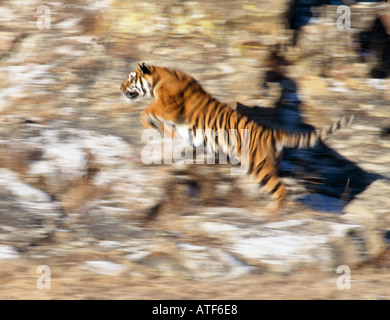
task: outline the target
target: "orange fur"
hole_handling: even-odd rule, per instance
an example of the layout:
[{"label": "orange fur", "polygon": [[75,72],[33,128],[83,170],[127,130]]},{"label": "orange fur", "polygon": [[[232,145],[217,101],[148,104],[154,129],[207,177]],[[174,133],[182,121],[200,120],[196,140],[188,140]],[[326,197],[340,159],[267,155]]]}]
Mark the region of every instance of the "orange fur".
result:
[{"label": "orange fur", "polygon": [[[215,131],[222,129],[227,133],[225,137],[218,136],[218,142],[211,142],[225,150],[234,148],[238,156],[241,156],[243,140],[242,130],[247,129],[249,133],[248,154],[248,172],[254,176],[255,180],[263,186],[266,192],[271,194],[277,198],[277,203],[274,210],[279,209],[286,197],[287,191],[278,174],[278,166],[281,155],[280,145],[297,148],[314,146],[321,138],[325,138],[345,124],[346,120],[351,118],[344,118],[331,127],[325,134],[320,132],[300,133],[293,133],[270,128],[260,125],[235,111],[225,104],[220,102],[207,93],[194,78],[185,73],[167,68],[142,64],[134,71],[130,73],[128,79],[121,85],[121,90],[128,98],[132,99],[141,95],[153,97],[152,103],[142,111],[141,120],[146,128],[160,128],[164,131],[164,121],[168,121],[176,125],[185,125],[192,133],[197,129],[210,129]],[[229,145],[228,138],[229,129],[237,129],[236,145]],[[210,136],[207,142],[211,143]]]}]

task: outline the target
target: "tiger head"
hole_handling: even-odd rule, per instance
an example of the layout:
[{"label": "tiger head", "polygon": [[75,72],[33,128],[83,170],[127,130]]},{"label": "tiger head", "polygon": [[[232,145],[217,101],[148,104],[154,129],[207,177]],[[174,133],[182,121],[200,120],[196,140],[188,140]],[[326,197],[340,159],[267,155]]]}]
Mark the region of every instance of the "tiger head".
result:
[{"label": "tiger head", "polygon": [[154,81],[153,78],[153,73],[154,67],[146,65],[147,64],[143,63],[139,64],[137,69],[129,73],[128,77],[122,84],[120,88],[125,97],[127,101],[132,101],[139,97],[154,97],[153,88]]}]

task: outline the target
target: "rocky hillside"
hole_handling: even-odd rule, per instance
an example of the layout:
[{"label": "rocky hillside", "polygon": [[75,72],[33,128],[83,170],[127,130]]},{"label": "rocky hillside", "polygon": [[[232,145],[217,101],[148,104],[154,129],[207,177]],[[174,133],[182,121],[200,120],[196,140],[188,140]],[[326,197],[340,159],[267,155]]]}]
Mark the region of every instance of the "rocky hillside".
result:
[{"label": "rocky hillside", "polygon": [[[339,27],[337,6],[312,7],[313,18],[301,28],[294,44],[294,33],[287,22],[290,1],[195,1],[53,0],[46,6],[37,1],[10,0],[1,2],[0,16],[0,297],[49,299],[122,298],[152,299],[157,298],[331,298],[389,299],[390,183],[390,81],[383,72],[387,59],[379,54],[389,40],[385,37],[368,41],[378,18],[386,30],[390,8],[384,3],[352,5],[350,29]],[[144,164],[141,155],[147,142],[142,140],[143,128],[138,118],[145,102],[125,103],[119,88],[129,71],[142,62],[172,67],[190,73],[215,97],[260,123],[296,131],[325,127],[345,114],[357,114],[353,127],[340,130],[322,145],[309,150],[286,150],[279,171],[289,190],[287,205],[274,215],[264,210],[271,200],[246,176],[232,174],[232,165],[199,165],[175,161],[171,164]],[[351,268],[352,289],[342,291],[336,286],[337,268],[342,265]],[[39,266],[50,267],[51,289],[41,289],[37,283]]]}]

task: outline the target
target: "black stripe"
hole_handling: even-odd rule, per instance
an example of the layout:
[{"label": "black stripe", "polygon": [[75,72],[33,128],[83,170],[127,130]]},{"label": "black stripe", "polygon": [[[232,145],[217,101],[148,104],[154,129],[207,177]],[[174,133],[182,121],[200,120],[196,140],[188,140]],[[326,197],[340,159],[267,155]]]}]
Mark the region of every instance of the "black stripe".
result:
[{"label": "black stripe", "polygon": [[282,186],[282,183],[280,182],[279,181],[273,189],[272,189],[270,193],[273,194]]},{"label": "black stripe", "polygon": [[146,93],[145,89],[144,88],[142,79],[140,79],[140,83],[142,92],[145,93]]},{"label": "black stripe", "polygon": [[199,117],[195,117],[194,122],[194,127],[198,129]]},{"label": "black stripe", "polygon": [[248,123],[250,122],[248,118],[242,118],[240,121],[244,120],[245,122],[243,127],[244,129],[247,128]]},{"label": "black stripe", "polygon": [[179,80],[179,76],[177,72],[175,71],[173,71],[173,76],[178,80]]},{"label": "black stripe", "polygon": [[177,71],[175,71],[171,69],[167,68],[166,70],[170,75],[174,77],[178,80],[178,76],[176,72]]},{"label": "black stripe", "polygon": [[196,99],[193,103],[193,108],[196,109],[200,108],[200,107],[204,101],[204,97],[202,95],[198,95],[198,97],[193,97]]},{"label": "black stripe", "polygon": [[253,172],[253,168],[254,162],[252,158],[250,157],[249,156],[248,167],[248,172],[251,173]]},{"label": "black stripe", "polygon": [[224,115],[224,113],[223,113],[220,115],[219,116],[217,124],[217,128],[224,129],[226,129],[222,127]]},{"label": "black stripe", "polygon": [[215,101],[215,107],[211,110],[213,110],[211,116],[210,114],[209,122],[209,126],[213,128],[216,127],[217,129],[217,127],[216,123],[218,118],[220,117],[218,107],[218,103],[219,102]]},{"label": "black stripe", "polygon": [[[261,161],[258,165],[258,168],[256,172],[256,176],[258,175],[263,168],[264,164],[265,164],[265,160]],[[263,179],[260,183],[262,184]]]},{"label": "black stripe", "polygon": [[194,87],[198,84],[197,83],[195,80],[192,80],[187,86],[184,91],[191,91],[188,94],[189,97],[191,98],[191,97],[194,93],[192,92]]},{"label": "black stripe", "polygon": [[268,173],[267,173],[260,182],[260,183],[262,186],[266,185],[269,180],[271,179],[272,175]]}]

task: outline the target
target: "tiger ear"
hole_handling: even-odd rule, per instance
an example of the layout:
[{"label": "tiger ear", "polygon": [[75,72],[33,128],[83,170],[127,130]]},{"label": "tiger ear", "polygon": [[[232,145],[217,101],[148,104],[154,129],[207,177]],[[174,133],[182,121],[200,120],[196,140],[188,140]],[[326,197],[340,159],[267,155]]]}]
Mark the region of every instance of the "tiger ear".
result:
[{"label": "tiger ear", "polygon": [[142,74],[150,74],[151,72],[149,68],[150,67],[146,65],[144,61],[143,63],[138,65],[140,70]]}]

